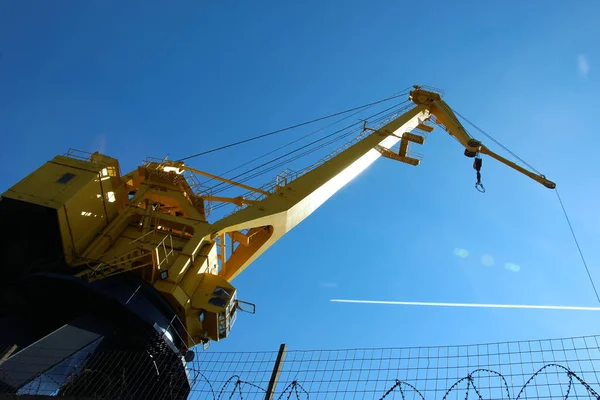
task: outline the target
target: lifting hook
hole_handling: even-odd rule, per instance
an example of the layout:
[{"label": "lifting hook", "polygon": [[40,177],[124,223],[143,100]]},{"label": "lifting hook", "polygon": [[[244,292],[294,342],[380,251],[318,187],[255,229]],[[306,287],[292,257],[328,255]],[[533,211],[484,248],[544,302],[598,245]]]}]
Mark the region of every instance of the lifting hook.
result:
[{"label": "lifting hook", "polygon": [[475,186],[475,187],[479,192],[484,193],[485,193],[485,189],[482,183],[481,182],[481,175],[480,171],[482,166],[482,160],[478,153],[474,159],[473,166],[473,167],[476,171],[476,175],[477,179]]}]

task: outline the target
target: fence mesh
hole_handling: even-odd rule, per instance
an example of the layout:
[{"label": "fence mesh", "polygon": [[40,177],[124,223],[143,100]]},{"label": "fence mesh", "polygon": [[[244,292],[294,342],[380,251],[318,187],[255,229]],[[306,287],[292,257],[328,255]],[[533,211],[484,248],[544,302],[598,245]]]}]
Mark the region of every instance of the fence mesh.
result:
[{"label": "fence mesh", "polygon": [[[598,372],[600,353],[597,336],[458,346],[333,350],[286,351],[272,399],[466,399],[557,399],[600,398]],[[183,369],[162,361],[159,355],[121,353],[70,357],[68,367],[55,367],[44,372],[18,390],[16,394],[76,395],[94,398],[158,398],[223,399],[264,399],[279,351],[259,352],[228,352],[199,351],[194,361],[187,363],[188,380],[180,380]],[[5,383],[15,372],[4,368],[11,363],[0,364],[0,379]]]}]

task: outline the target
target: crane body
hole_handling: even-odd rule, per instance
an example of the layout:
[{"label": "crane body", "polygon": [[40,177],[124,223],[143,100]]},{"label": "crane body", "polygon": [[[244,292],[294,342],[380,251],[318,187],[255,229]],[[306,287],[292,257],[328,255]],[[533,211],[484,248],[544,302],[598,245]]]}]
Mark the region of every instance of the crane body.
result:
[{"label": "crane body", "polygon": [[[432,132],[435,123],[441,125],[465,147],[465,155],[479,159],[480,154],[488,155],[549,188],[555,188],[554,183],[498,155],[468,135],[456,116],[438,93],[416,86],[409,96],[415,106],[375,129],[367,128],[355,143],[299,176],[284,176],[268,187],[256,188],[195,169],[180,161],[150,159],[135,170],[121,176],[118,160],[101,154],[72,152],[65,156],[57,156],[4,193],[0,202],[0,215],[6,226],[1,242],[11,257],[2,265],[3,287],[13,287],[3,293],[0,306],[11,327],[27,333],[20,340],[9,336],[2,339],[16,341],[23,352],[31,351],[34,341],[53,336],[64,342],[83,329],[87,333],[73,351],[109,337],[133,332],[152,338],[155,347],[164,341],[178,358],[196,344],[222,340],[228,336],[240,310],[252,311],[253,305],[239,300],[232,281],[276,242],[380,157],[418,166],[420,160],[409,152],[409,145],[425,143],[421,132]],[[254,192],[254,197],[217,197],[203,191],[196,176],[204,176]],[[207,217],[211,203],[233,203],[239,208],[233,213],[211,223]],[[5,386],[18,387],[31,376],[5,378]],[[32,236],[30,226],[44,224],[43,235]],[[54,307],[41,316],[45,298]],[[115,341],[105,340],[114,349]]]}]

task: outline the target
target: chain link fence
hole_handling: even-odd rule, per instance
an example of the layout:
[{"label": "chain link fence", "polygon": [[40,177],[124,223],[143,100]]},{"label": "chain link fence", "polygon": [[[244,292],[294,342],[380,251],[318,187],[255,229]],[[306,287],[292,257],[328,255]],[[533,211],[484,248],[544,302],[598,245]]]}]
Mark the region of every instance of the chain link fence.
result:
[{"label": "chain link fence", "polygon": [[[598,373],[600,362],[600,349],[597,336],[457,346],[365,349],[246,352],[229,352],[199,351],[192,363],[172,363],[172,355],[118,352],[72,356],[59,365],[45,371],[12,393],[19,395],[81,396],[86,398],[125,399],[211,399],[399,399],[403,400],[454,399],[599,399],[600,384]],[[5,369],[8,360],[18,352],[4,358],[0,368],[0,380],[5,393],[8,384],[18,371]],[[44,362],[32,358],[28,363]],[[275,369],[279,378],[274,380]],[[282,363],[276,363],[279,355]]]}]

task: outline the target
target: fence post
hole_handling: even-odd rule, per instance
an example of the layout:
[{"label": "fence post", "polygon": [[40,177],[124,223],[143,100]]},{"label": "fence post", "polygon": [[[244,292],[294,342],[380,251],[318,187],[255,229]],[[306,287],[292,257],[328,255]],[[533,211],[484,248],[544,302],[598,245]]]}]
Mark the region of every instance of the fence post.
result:
[{"label": "fence post", "polygon": [[0,365],[6,361],[17,349],[17,345],[14,345],[4,350],[0,356]]},{"label": "fence post", "polygon": [[265,400],[272,400],[276,386],[278,381],[286,351],[286,344],[281,344],[279,350],[277,358],[274,365],[272,374],[269,383],[265,396]]}]

